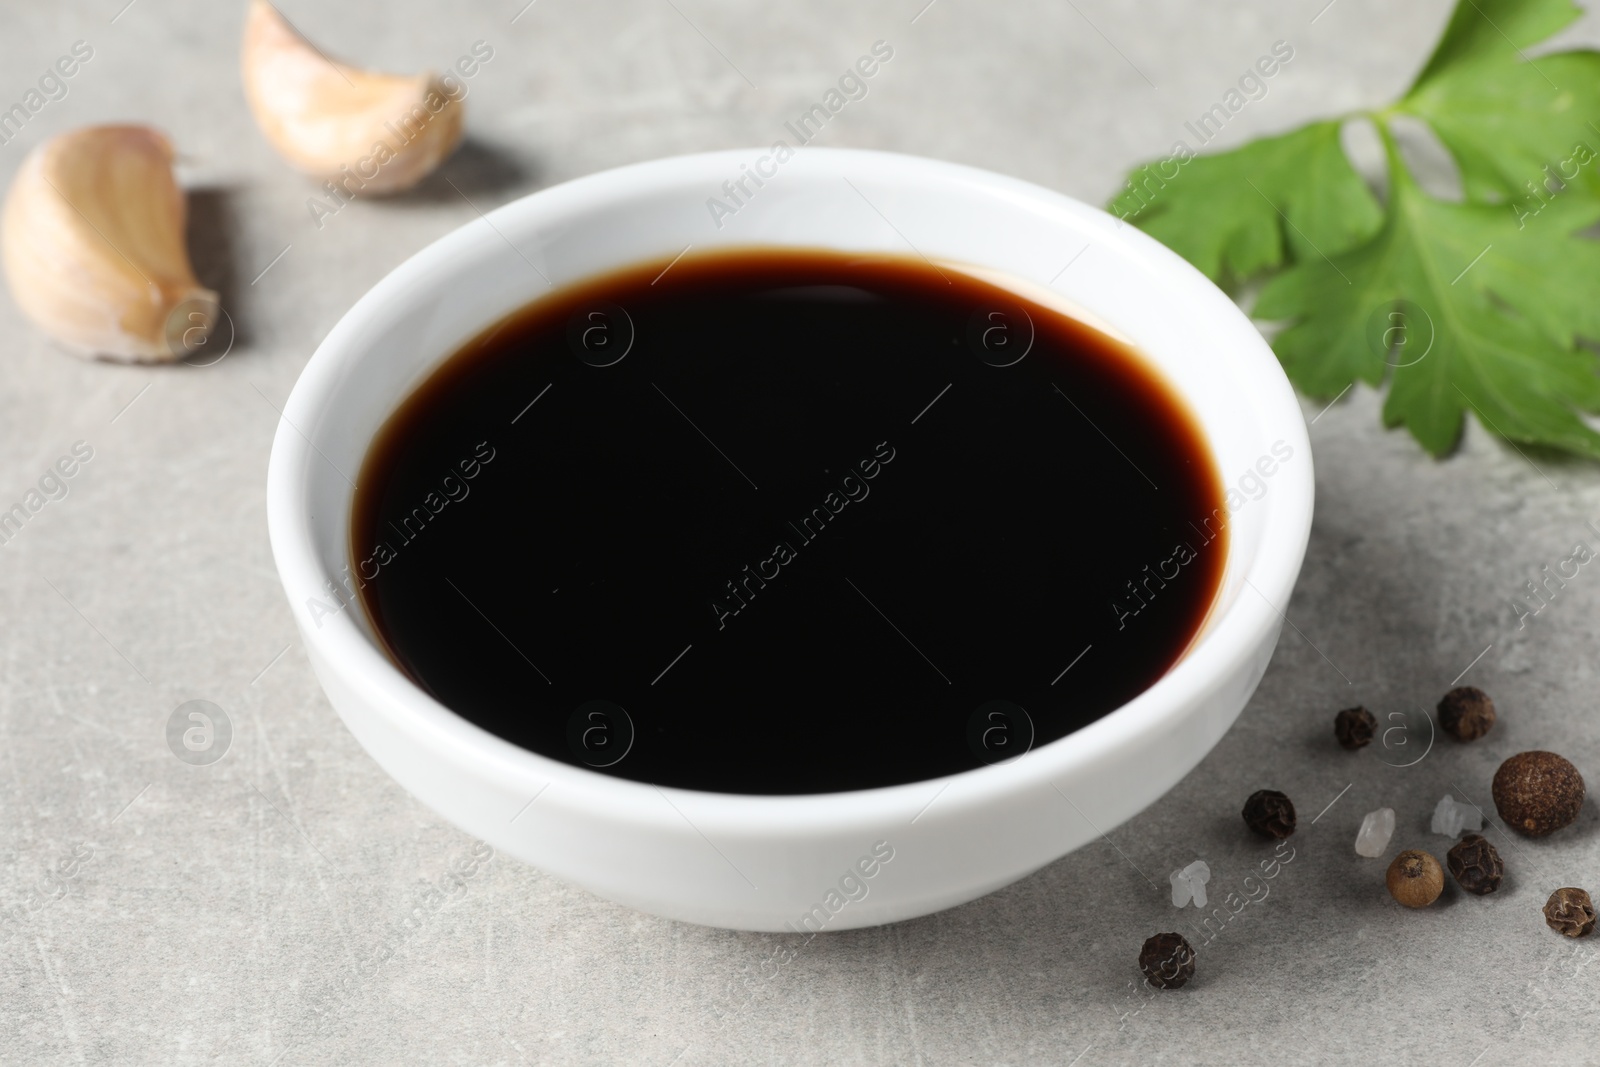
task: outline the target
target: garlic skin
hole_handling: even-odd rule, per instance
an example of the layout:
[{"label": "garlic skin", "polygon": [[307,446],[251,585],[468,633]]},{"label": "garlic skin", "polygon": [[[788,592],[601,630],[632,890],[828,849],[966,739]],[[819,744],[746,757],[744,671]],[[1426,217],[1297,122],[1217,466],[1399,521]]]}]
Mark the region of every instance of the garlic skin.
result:
[{"label": "garlic skin", "polygon": [[251,0],[243,35],[241,68],[246,98],[257,123],[271,145],[293,165],[316,178],[342,183],[349,193],[391,193],[410,188],[434,170],[458,145],[462,134],[464,107],[441,79],[431,74],[404,76],[367,71],[331,60],[302,36],[265,0]]},{"label": "garlic skin", "polygon": [[34,149],[18,169],[0,216],[0,251],[13,297],[25,315],[47,334],[84,354],[122,362],[169,362],[185,357],[203,344],[219,314],[218,294],[201,286],[192,270],[185,245],[186,200],[172,173],[173,148],[163,133],[142,125],[106,125],[78,129],[57,136]]}]

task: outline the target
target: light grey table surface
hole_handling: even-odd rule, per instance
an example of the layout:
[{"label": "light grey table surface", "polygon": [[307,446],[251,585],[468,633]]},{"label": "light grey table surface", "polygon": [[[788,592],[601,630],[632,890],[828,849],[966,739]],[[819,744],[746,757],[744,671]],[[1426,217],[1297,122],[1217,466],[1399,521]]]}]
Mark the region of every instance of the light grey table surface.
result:
[{"label": "light grey table surface", "polygon": [[[305,202],[315,189],[276,158],[250,122],[236,72],[242,2],[10,3],[0,15],[0,106],[10,106],[74,40],[90,42],[95,56],[0,154],[5,182],[31,146],[78,123],[137,119],[166,128],[181,149],[202,278],[221,289],[239,331],[235,350],[216,367],[143,369],[80,362],[60,352],[0,299],[0,501],[9,507],[77,440],[90,443],[93,461],[0,552],[0,903],[13,917],[0,948],[0,1063],[850,1064],[1368,1063],[1497,1064],[1599,1062],[1595,954],[1546,930],[1539,908],[1556,885],[1600,886],[1600,840],[1592,802],[1577,826],[1541,843],[1500,837],[1509,873],[1499,894],[1405,912],[1383,890],[1383,861],[1358,859],[1351,846],[1363,812],[1389,805],[1400,814],[1396,843],[1445,850],[1426,824],[1435,801],[1454,787],[1485,806],[1493,768],[1515,750],[1556,748],[1600,781],[1600,732],[1595,721],[1600,580],[1587,569],[1522,630],[1508,604],[1523,582],[1597,535],[1600,467],[1514,452],[1472,427],[1460,455],[1439,463],[1379,424],[1376,397],[1363,387],[1327,411],[1308,401],[1319,493],[1310,550],[1274,663],[1235,728],[1176,790],[1102,840],[989,897],[919,921],[817,938],[773,979],[758,974],[776,939],[667,922],[610,904],[504,856],[487,861],[452,902],[405,928],[415,898],[476,844],[400,790],[346,732],[312,677],[275,575],[264,525],[264,470],[280,407],[315,345],[358,296],[406,257],[477,213],[441,179],[395,201],[357,203],[316,227]],[[444,171],[480,209],[613,165],[700,149],[765,144],[878,38],[893,43],[895,59],[823,137],[826,144],[890,149],[980,165],[1101,203],[1131,163],[1159,154],[1275,40],[1291,42],[1296,58],[1225,131],[1228,145],[1323,114],[1382,103],[1403,89],[1444,20],[1447,4],[1308,0],[1017,3],[815,0],[774,5],[708,0],[514,0],[323,4],[285,0],[284,11],[331,53],[394,70],[446,66],[481,38],[495,55],[470,84],[468,146]],[[1191,987],[1147,1000],[1131,991],[1140,941],[1181,921],[1167,897],[1167,872],[1204,857],[1218,897],[1254,868],[1264,850],[1240,831],[1243,797],[1264,785],[1290,791],[1302,813],[1293,862],[1203,952]],[[1502,708],[1497,730],[1477,745],[1443,744],[1409,769],[1332,745],[1332,712],[1360,701],[1383,714],[1431,704],[1466,667]],[[220,763],[189,767],[167,749],[167,717],[191,698],[222,706],[235,734]],[[1600,37],[1591,19],[1565,39]]]}]

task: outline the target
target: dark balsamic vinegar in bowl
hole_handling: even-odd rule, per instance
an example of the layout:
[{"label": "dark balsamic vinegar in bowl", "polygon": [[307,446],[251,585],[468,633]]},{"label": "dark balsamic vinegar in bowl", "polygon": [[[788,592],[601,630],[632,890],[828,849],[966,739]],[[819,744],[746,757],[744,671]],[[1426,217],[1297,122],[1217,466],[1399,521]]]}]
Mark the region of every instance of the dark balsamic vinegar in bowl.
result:
[{"label": "dark balsamic vinegar in bowl", "polygon": [[630,779],[722,793],[801,794],[883,787],[978,768],[1061,738],[1116,709],[1160,678],[1194,642],[1217,596],[1226,557],[1221,485],[1211,453],[1189,408],[1139,354],[1092,325],[988,281],[914,258],[752,248],[644,264],[562,289],[492,327],[449,359],[388,419],[365,459],[354,504],[351,549],[362,600],[387,650],[409,676],[455,713],[528,750]]}]

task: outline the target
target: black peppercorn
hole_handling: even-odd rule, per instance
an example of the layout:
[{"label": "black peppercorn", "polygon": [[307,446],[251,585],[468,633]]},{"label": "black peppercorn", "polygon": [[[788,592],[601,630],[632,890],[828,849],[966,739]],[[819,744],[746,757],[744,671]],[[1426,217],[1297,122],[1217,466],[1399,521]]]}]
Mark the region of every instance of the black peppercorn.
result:
[{"label": "black peppercorn", "polygon": [[1493,844],[1481,835],[1469,833],[1447,852],[1447,862],[1450,872],[1465,891],[1478,895],[1484,895],[1494,892],[1499,888],[1504,872],[1503,862]]},{"label": "black peppercorn", "polygon": [[1336,716],[1334,730],[1338,743],[1347,750],[1354,750],[1364,747],[1372,741],[1376,728],[1376,719],[1364,706],[1340,710]]},{"label": "black peppercorn", "polygon": [[1563,887],[1551,894],[1544,908],[1547,925],[1566,936],[1573,938],[1586,936],[1592,932],[1596,924],[1596,912],[1589,894],[1581,888]]},{"label": "black peppercorn", "polygon": [[1151,985],[1164,989],[1177,989],[1186,984],[1195,974],[1195,955],[1193,949],[1184,937],[1177,933],[1160,933],[1149,938],[1144,942],[1139,958],[1140,969]]},{"label": "black peppercorn", "polygon": [[1296,827],[1296,816],[1293,804],[1284,793],[1273,790],[1258,790],[1247,799],[1242,812],[1244,820],[1251,830],[1262,836],[1275,839],[1284,839],[1293,834]]},{"label": "black peppercorn", "polygon": [[1497,717],[1493,700],[1480,689],[1471,686],[1456,688],[1447,693],[1437,705],[1440,723],[1444,730],[1459,740],[1468,741],[1475,740],[1483,736],[1494,726]]}]

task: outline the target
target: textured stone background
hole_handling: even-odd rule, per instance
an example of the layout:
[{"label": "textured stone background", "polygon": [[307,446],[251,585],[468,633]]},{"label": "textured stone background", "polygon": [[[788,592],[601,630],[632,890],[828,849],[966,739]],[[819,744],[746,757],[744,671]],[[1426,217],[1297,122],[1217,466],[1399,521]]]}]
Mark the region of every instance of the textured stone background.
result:
[{"label": "textured stone background", "polygon": [[[0,502],[10,505],[77,439],[93,445],[94,461],[0,553],[0,903],[22,917],[0,931],[0,1063],[832,1064],[1429,1063],[1593,1062],[1594,955],[1544,929],[1539,906],[1556,885],[1600,885],[1596,810],[1548,842],[1501,841],[1509,873],[1501,893],[1405,914],[1382,889],[1383,861],[1358,859],[1351,847],[1362,813],[1385,804],[1400,813],[1396,845],[1447,846],[1426,832],[1432,804],[1452,787],[1484,805],[1493,768],[1515,750],[1554,747],[1600,781],[1600,734],[1593,722],[1600,574],[1587,570],[1520,632],[1507,601],[1600,520],[1600,468],[1542,455],[1524,457],[1472,428],[1460,455],[1439,464],[1378,423],[1376,398],[1362,388],[1315,421],[1318,510],[1308,558],[1277,658],[1235,729],[1173,793],[1102,841],[989,898],[914,923],[818,938],[774,978],[752,977],[781,939],[678,925],[615,907],[503,857],[491,860],[376,971],[361,965],[397,934],[416,894],[476,845],[404,794],[354,743],[321,694],[299,646],[268,554],[262,482],[277,411],[317,342],[360,294],[409,254],[477,215],[439,178],[400,200],[356,204],[315,228],[304,203],[313,190],[275,157],[252,127],[237,80],[240,2],[9,3],[0,18],[0,106],[9,106],[76,39],[94,46],[93,59],[0,155],[1,180],[48,134],[82,123],[131,118],[165,127],[183,152],[201,277],[222,290],[240,335],[232,355],[210,369],[92,366],[62,355],[0,299]],[[284,0],[285,12],[332,53],[395,69],[445,66],[482,38],[496,55],[470,85],[470,144],[444,171],[481,208],[605,167],[683,151],[766,143],[879,37],[895,45],[895,60],[824,134],[823,143],[899,150],[986,166],[1099,203],[1130,163],[1160,153],[1276,39],[1292,42],[1297,57],[1225,132],[1229,144],[1320,114],[1381,104],[1404,87],[1444,20],[1445,1],[1303,0],[992,3],[920,0],[741,3],[734,0],[537,0],[442,0],[332,5]],[[1262,785],[1289,790],[1303,812],[1292,863],[1205,949],[1191,987],[1144,1002],[1129,990],[1142,938],[1176,925],[1165,874],[1204,857],[1219,898],[1266,854],[1240,832],[1239,804]],[[1443,743],[1407,769],[1393,752],[1342,753],[1329,736],[1332,711],[1362,701],[1382,715],[1430,705],[1485,648],[1467,677],[1499,699],[1501,726],[1476,746]],[[177,704],[198,697],[223,706],[236,734],[226,758],[206,768],[183,765],[166,748],[164,725]],[[1567,39],[1600,37],[1590,19]]]}]

